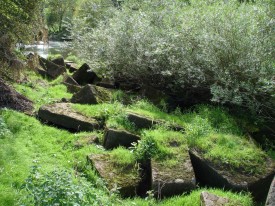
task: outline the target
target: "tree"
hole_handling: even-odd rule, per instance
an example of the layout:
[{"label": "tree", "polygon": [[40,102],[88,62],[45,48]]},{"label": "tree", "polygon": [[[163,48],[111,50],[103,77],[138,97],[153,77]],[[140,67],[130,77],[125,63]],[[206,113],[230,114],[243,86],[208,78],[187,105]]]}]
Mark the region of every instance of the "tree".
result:
[{"label": "tree", "polygon": [[46,20],[51,33],[56,34],[61,33],[65,31],[64,20],[66,20],[66,19],[70,21],[73,17],[75,9],[77,2],[77,0],[46,0],[44,6],[44,11]]},{"label": "tree", "polygon": [[[39,7],[40,3],[40,0],[1,0],[0,3],[0,59],[1,63],[5,63],[9,65],[17,58],[13,53],[14,48],[16,43],[20,41],[28,41],[33,38],[37,31],[39,19],[41,18],[40,13]],[[1,70],[3,66],[0,69]]]},{"label": "tree", "polygon": [[180,0],[152,1],[129,0],[123,3],[121,9],[114,12],[113,17],[107,21],[103,21],[94,29],[90,30],[84,26],[78,28],[74,31],[76,51],[85,58],[92,67],[100,72],[105,72],[106,76],[112,75],[126,79],[136,80],[141,84],[150,84],[166,91],[186,101],[187,98],[199,98],[206,94],[206,100],[226,104],[232,104],[245,107],[258,112],[268,111],[268,114],[272,111],[275,117],[274,106],[275,102],[274,61],[274,34],[272,17],[269,16],[270,6],[264,2],[241,4],[236,1],[223,2],[223,0],[205,1],[200,0],[184,1]]}]

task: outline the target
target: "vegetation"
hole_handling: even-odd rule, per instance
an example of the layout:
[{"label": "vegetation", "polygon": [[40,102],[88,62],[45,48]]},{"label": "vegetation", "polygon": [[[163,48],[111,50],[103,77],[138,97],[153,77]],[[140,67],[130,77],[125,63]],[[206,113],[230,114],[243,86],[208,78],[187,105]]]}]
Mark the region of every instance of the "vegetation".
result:
[{"label": "vegetation", "polygon": [[187,141],[184,137],[181,132],[171,131],[170,131],[165,128],[160,127],[154,130],[144,131],[143,135],[144,139],[147,139],[148,137],[152,137],[155,141],[157,145],[158,150],[159,151],[152,156],[152,157],[168,167],[170,166],[169,162],[173,161],[173,165],[177,164],[179,160],[177,157],[180,156],[180,160],[181,159],[185,156],[186,158],[188,148],[187,145]]},{"label": "vegetation", "polygon": [[55,80],[48,81],[47,79],[44,79],[36,75],[34,72],[31,71],[27,73],[30,80],[30,81],[26,83],[16,84],[15,87],[18,91],[19,92],[34,102],[35,108],[37,109],[42,105],[58,101],[61,101],[61,98],[68,98],[68,99],[72,97],[72,94],[68,93],[67,90],[66,86],[61,84],[62,80],[62,76]]},{"label": "vegetation", "polygon": [[222,103],[229,103],[252,109],[252,111],[267,111],[274,103],[274,82],[272,78],[274,74],[274,62],[272,57],[274,53],[272,22],[270,14],[271,4],[264,1],[242,4],[237,1],[229,1],[225,2],[221,0],[209,1],[199,1],[195,0],[188,3],[184,1],[147,1],[143,2],[137,1],[124,1],[121,10],[114,11],[112,18],[102,20],[96,28],[90,31],[85,25],[82,29],[78,27],[72,32],[75,40],[75,48],[82,57],[88,58],[90,64],[100,72],[105,71],[107,76],[111,74],[123,76],[130,79],[134,79],[145,84],[164,85],[160,87],[181,97],[186,97],[184,92],[196,91],[200,94],[207,91],[211,91],[212,101]]},{"label": "vegetation", "polygon": [[[168,104],[163,100],[158,107],[134,94],[129,95],[119,90],[112,92],[110,101],[96,105],[71,104],[72,109],[84,115],[95,118],[108,127],[126,130],[140,136],[141,140],[130,148],[119,147],[110,151],[101,147],[104,131],[73,133],[40,123],[35,117],[3,108],[0,109],[0,205],[10,206],[17,205],[136,205],[144,206],[161,205],[199,205],[201,191],[207,191],[231,200],[230,205],[252,206],[254,204],[249,194],[204,188],[163,200],[155,200],[151,191],[146,198],[122,199],[119,195],[119,188],[107,185],[87,160],[88,155],[98,155],[107,163],[106,172],[113,172],[117,174],[128,173],[122,177],[118,175],[112,178],[113,182],[136,180],[140,174],[141,164],[151,159],[166,168],[174,168],[187,154],[188,149],[195,150],[205,159],[216,167],[235,173],[239,172],[247,176],[257,176],[265,173],[266,167],[264,163],[270,157],[275,159],[275,143],[271,140],[267,140],[260,146],[248,135],[259,131],[266,123],[261,116],[274,123],[275,88],[274,79],[275,72],[274,65],[274,4],[271,0],[251,1],[231,0],[168,0],[164,1],[116,0],[47,0],[43,1],[31,0],[1,0],[0,5],[0,78],[13,79],[11,75],[17,76],[26,65],[22,60],[27,60],[15,47],[20,44],[39,39],[39,30],[45,32],[48,26],[51,37],[72,39],[73,52],[67,58],[80,66],[84,59],[100,76],[118,80],[123,79],[159,89],[180,99],[197,98],[199,103],[189,108],[178,108],[168,112]],[[24,71],[24,81],[16,81],[12,84],[16,90],[34,102],[35,111],[43,105],[58,102],[63,98],[70,99],[72,95],[62,83],[62,76],[54,80],[40,77],[33,71]],[[126,117],[129,112],[160,121],[149,129],[139,129]],[[93,136],[99,137],[100,141],[99,145],[89,142]],[[231,114],[236,105],[241,111],[239,115]],[[170,125],[183,127],[182,131],[173,131]],[[215,102],[215,106],[201,104],[205,100]],[[249,115],[242,117],[250,109]]]},{"label": "vegetation", "polygon": [[[80,178],[76,179],[73,175],[66,171],[59,170],[55,170],[47,174],[41,174],[41,172],[37,166],[33,166],[29,176],[24,184],[24,188],[29,194],[23,198],[22,202],[26,205],[41,205],[45,206],[52,205],[84,205],[92,203],[96,196],[94,190],[93,186],[88,182]],[[98,197],[96,201],[100,201]]]},{"label": "vegetation", "polygon": [[[177,197],[159,203],[154,200],[121,200],[113,193],[107,190],[106,186],[100,182],[99,178],[86,162],[85,157],[91,154],[110,154],[113,162],[118,168],[133,164],[137,161],[153,158],[158,159],[168,166],[176,165],[176,155],[177,151],[168,146],[171,141],[183,144],[178,148],[186,151],[186,142],[190,147],[199,148],[204,151],[203,155],[211,160],[229,164],[232,170],[241,164],[245,166],[247,174],[256,173],[263,171],[259,162],[266,158],[265,154],[249,141],[242,137],[242,131],[238,126],[234,118],[225,110],[219,107],[199,106],[187,113],[183,113],[178,110],[171,114],[171,118],[176,117],[182,124],[186,130],[185,134],[168,130],[165,125],[157,126],[151,130],[138,131],[128,129],[134,126],[127,127],[127,123],[125,116],[127,110],[136,108],[149,113],[154,117],[158,116],[164,119],[170,116],[156,108],[151,104],[142,100],[128,106],[115,102],[111,104],[87,105],[72,105],[73,109],[88,116],[93,116],[116,125],[141,134],[143,139],[132,148],[132,153],[124,148],[118,148],[110,152],[105,152],[101,146],[85,144],[81,147],[75,146],[91,135],[102,137],[102,133],[82,133],[74,134],[43,125],[33,118],[20,113],[8,110],[1,110],[0,126],[1,128],[0,143],[6,147],[1,147],[0,152],[1,157],[0,164],[1,171],[0,176],[1,187],[0,204],[13,205],[17,203],[16,199],[27,205],[39,200],[33,199],[34,195],[46,198],[49,202],[54,200],[49,197],[58,197],[59,201],[68,201],[61,196],[65,190],[61,181],[68,185],[66,191],[80,191],[85,196],[82,201],[96,201],[99,206],[103,201],[105,205],[112,204],[135,204],[146,205],[150,203],[168,205],[175,201],[190,201],[189,196]],[[26,95],[34,100],[36,109],[43,104],[58,100],[68,93],[64,92],[54,94],[52,99],[43,98],[52,93],[43,93],[47,90],[52,91],[60,86],[60,80],[51,81],[38,79],[33,73],[30,77],[33,83],[29,85],[15,85],[18,90],[23,88],[27,90]],[[71,192],[71,203],[79,201],[78,193]],[[29,169],[34,165],[41,165],[41,169],[35,171]],[[40,83],[44,85],[42,90],[37,88]],[[17,192],[25,181],[24,189]],[[244,201],[248,197],[237,196]],[[40,174],[39,180],[34,174]],[[88,200],[91,194],[94,200]],[[196,200],[198,193],[193,194]],[[243,162],[246,158],[250,161]],[[49,188],[59,188],[53,190]],[[226,195],[231,194],[226,191]]]},{"label": "vegetation", "polygon": [[72,171],[73,168],[84,172],[86,169],[86,156],[92,153],[100,153],[103,151],[94,145],[90,145],[76,150],[73,143],[83,136],[88,136],[90,133],[84,133],[74,134],[54,128],[42,125],[38,120],[20,113],[8,110],[2,110],[1,114],[7,133],[6,135],[0,137],[0,141],[1,145],[6,145],[0,148],[0,166],[1,170],[0,175],[0,205],[16,205],[16,203],[23,194],[18,194],[18,190],[28,176],[32,165],[37,164],[41,165],[43,171],[51,173],[54,169]]}]

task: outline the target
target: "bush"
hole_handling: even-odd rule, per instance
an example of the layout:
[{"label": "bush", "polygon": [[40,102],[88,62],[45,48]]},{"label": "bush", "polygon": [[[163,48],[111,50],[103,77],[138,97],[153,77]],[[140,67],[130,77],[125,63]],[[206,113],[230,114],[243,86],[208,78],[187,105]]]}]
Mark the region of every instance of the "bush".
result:
[{"label": "bush", "polygon": [[0,139],[3,138],[4,138],[9,135],[11,135],[11,133],[2,117],[0,117]]},{"label": "bush", "polygon": [[69,205],[73,206],[88,205],[113,205],[112,201],[100,190],[95,188],[92,184],[88,182],[84,179],[80,177],[77,178],[72,175],[71,172],[62,170],[55,170],[49,173],[43,174],[38,166],[33,166],[30,174],[25,183],[23,187],[24,190],[28,195],[24,197],[21,201],[24,205],[39,205],[43,206],[54,205]]},{"label": "bush", "polygon": [[97,28],[91,30],[83,29],[74,30],[73,34],[76,38],[75,47],[82,56],[88,58],[89,64],[107,75],[121,76],[136,79],[142,83],[153,84],[182,95],[184,91],[205,89],[212,92],[212,101],[216,102],[237,104],[257,111],[269,107],[274,103],[274,65],[272,58],[275,50],[272,41],[274,22],[268,14],[269,6],[265,2],[241,4],[237,1],[230,1],[226,3],[220,0],[208,1],[192,0],[189,4],[182,1],[146,1],[142,2],[129,0],[125,2],[121,9],[114,12],[113,18],[100,22]]}]

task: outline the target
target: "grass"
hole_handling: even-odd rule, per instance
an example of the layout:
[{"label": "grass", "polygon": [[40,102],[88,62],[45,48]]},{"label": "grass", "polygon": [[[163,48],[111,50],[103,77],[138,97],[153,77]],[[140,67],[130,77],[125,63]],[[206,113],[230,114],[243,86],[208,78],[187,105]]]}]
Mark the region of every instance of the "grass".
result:
[{"label": "grass", "polygon": [[[57,168],[66,169],[79,168],[86,171],[87,179],[94,182],[100,180],[91,169],[86,165],[85,160],[86,155],[93,153],[104,153],[104,151],[94,145],[89,145],[77,150],[73,146],[74,142],[91,134],[87,133],[72,134],[65,131],[43,125],[35,119],[20,113],[9,110],[1,110],[1,131],[7,131],[3,133],[0,140],[1,144],[6,146],[0,148],[1,159],[0,164],[0,180],[1,184],[0,195],[0,205],[15,205],[20,197],[19,189],[29,173],[31,166],[37,162],[42,165],[44,171],[51,171]],[[168,199],[163,202],[155,202],[154,205],[200,205],[196,203],[199,197],[199,191],[192,192],[190,196],[186,196],[176,197]],[[123,148],[119,148],[111,152],[112,159],[119,160],[115,164],[122,165],[126,165],[133,162],[133,155],[127,150]],[[147,135],[155,136],[158,143],[178,140],[176,133],[169,131],[165,136],[164,129],[159,129],[152,131],[147,131]],[[215,192],[225,196],[234,197],[234,199],[239,199],[244,203],[241,205],[252,205],[251,200],[246,196],[234,195],[228,192]],[[119,204],[148,205],[149,200],[134,199],[132,200],[123,200]],[[110,198],[107,194],[105,198]]]},{"label": "grass", "polygon": [[96,118],[105,121],[107,127],[111,128],[116,129],[126,130],[131,132],[136,133],[138,132],[132,123],[127,120],[125,106],[118,102],[113,102],[115,103],[105,103],[94,105],[89,105],[73,104],[72,107],[73,109],[82,114],[87,116]]},{"label": "grass", "polygon": [[[98,189],[100,196],[104,196],[106,205],[113,203],[119,205],[198,205],[200,190],[192,192],[191,194],[167,199],[161,202],[149,198],[122,200],[109,194],[105,185],[86,161],[86,156],[92,154],[109,154],[113,167],[122,168],[135,163],[139,156],[152,157],[162,162],[168,167],[172,167],[178,163],[177,154],[181,151],[187,150],[187,145],[200,151],[205,158],[232,170],[242,170],[247,174],[258,174],[265,170],[262,165],[268,155],[274,158],[274,150],[269,150],[267,154],[245,136],[244,130],[239,125],[239,120],[232,116],[225,108],[201,105],[183,113],[178,109],[169,114],[165,112],[144,100],[136,101],[131,105],[125,106],[118,102],[123,96],[120,91],[112,95],[114,102],[95,105],[87,105],[73,104],[72,108],[82,114],[104,120],[107,126],[118,129],[125,129],[131,132],[142,135],[142,141],[132,149],[138,151],[132,152],[120,147],[107,153],[101,146],[87,143],[89,136],[97,135],[102,140],[103,132],[83,133],[73,134],[66,131],[44,125],[32,117],[10,110],[0,110],[0,146],[0,174],[0,205],[8,206],[17,204],[19,199],[26,194],[19,189],[28,176],[32,165],[41,165],[44,172],[50,172],[56,169],[63,170],[75,171],[84,175],[86,180],[92,183]],[[18,91],[32,100],[37,110],[42,105],[58,101],[62,98],[70,98],[72,95],[66,91],[66,87],[61,84],[62,76],[52,81],[40,77],[30,71],[28,77],[31,82],[13,85]],[[138,131],[126,118],[127,110],[155,119],[159,119],[172,124],[177,124],[185,128],[185,134],[169,130],[163,125],[158,125],[151,130]],[[216,194],[238,200],[244,205],[252,205],[251,198],[246,195],[230,193],[219,190],[208,190]],[[171,143],[181,145],[178,147],[171,147]],[[82,147],[76,147],[76,143],[81,143]]]},{"label": "grass", "polygon": [[93,105],[87,105],[77,104],[73,104],[71,107],[78,112],[86,116],[102,119],[106,120],[107,119],[113,116],[115,116],[119,114],[124,113],[124,110],[123,105],[117,102],[113,103],[105,103]]},{"label": "grass", "polygon": [[263,173],[265,168],[263,165],[267,157],[267,154],[254,144],[244,137],[237,136],[233,135],[214,133],[210,133],[209,135],[199,138],[195,142],[194,147],[202,153],[204,157],[212,162],[217,165],[229,167],[233,171],[241,171],[247,174],[254,174]]},{"label": "grass", "polygon": [[32,117],[27,116],[21,113],[9,110],[1,110],[1,116],[5,123],[8,133],[0,138],[0,144],[5,146],[0,146],[0,205],[16,205],[16,201],[20,198],[19,190],[24,181],[27,177],[31,166],[35,164],[43,165],[43,171],[51,171],[56,168],[71,170],[74,168],[85,170],[86,164],[86,156],[92,153],[101,153],[104,151],[95,145],[89,145],[77,150],[74,148],[73,143],[81,137],[89,135],[89,133],[72,134],[66,131],[42,125],[39,121]]},{"label": "grass", "polygon": [[[157,119],[161,119],[172,122],[177,122],[185,128],[185,133],[184,137],[179,133],[165,130],[164,128],[151,131],[147,131],[142,134],[145,136],[152,136],[157,143],[158,159],[165,159],[165,157],[171,157],[175,152],[175,148],[169,146],[166,142],[173,141],[180,141],[182,144],[186,139],[190,148],[194,148],[200,151],[203,157],[222,167],[240,171],[246,174],[259,174],[265,171],[262,163],[267,159],[267,154],[251,141],[244,136],[242,130],[238,125],[234,117],[230,115],[228,111],[223,108],[204,105],[197,106],[191,111],[184,113],[177,111],[171,115],[163,112],[158,108],[146,101],[141,100],[132,105],[126,107],[118,103],[113,104],[91,105],[78,105],[72,106],[82,113],[92,116],[103,116],[107,121],[107,126],[116,129],[125,129],[137,134],[141,134],[141,131],[137,131],[135,127],[128,121],[125,115],[125,110],[129,109],[134,112],[148,116]],[[141,150],[149,149],[146,144],[142,144],[139,149],[143,156],[148,154]],[[176,163],[175,161],[169,161],[172,165]],[[274,152],[269,151],[271,158]]]},{"label": "grass", "polygon": [[163,120],[167,122],[172,125],[175,124],[177,124],[181,126],[184,126],[184,122],[179,114],[178,115],[172,114],[174,113],[169,114],[160,110],[159,108],[145,100],[139,100],[132,104],[133,105],[128,106],[127,110],[131,112],[146,116],[155,120]]},{"label": "grass", "polygon": [[35,109],[38,109],[40,106],[54,102],[59,101],[63,98],[71,99],[72,95],[73,94],[68,93],[67,90],[66,86],[61,84],[63,77],[61,76],[55,80],[50,81],[41,77],[37,76],[34,72],[29,72],[28,79],[30,79],[30,82],[26,83],[18,84],[14,85],[16,90],[20,93],[28,98],[34,102]]},{"label": "grass", "polygon": [[146,140],[146,138],[151,137],[152,137],[156,144],[157,150],[155,153],[153,158],[160,162],[168,167],[170,166],[172,167],[176,165],[183,157],[188,155],[187,150],[188,150],[186,138],[185,140],[181,132],[172,131],[166,130],[168,129],[161,127],[156,128],[158,129],[151,130],[147,130],[143,131],[142,136],[142,141]]},{"label": "grass", "polygon": [[146,200],[138,198],[134,199],[130,199],[123,201],[122,205],[145,206],[156,206],[154,205],[163,206],[179,206],[177,205],[186,206],[200,206],[200,196],[201,192],[206,191],[219,196],[221,197],[228,198],[231,202],[227,205],[230,206],[252,206],[253,202],[251,196],[247,194],[243,193],[235,193],[228,191],[224,191],[220,189],[204,188],[192,191],[189,195],[183,195],[165,199],[161,201],[160,201],[150,198]]},{"label": "grass", "polygon": [[136,162],[136,160],[134,154],[125,148],[123,147],[118,147],[110,152],[111,160],[115,165],[123,167],[126,167],[130,165],[134,165]]},{"label": "grass", "polygon": [[217,195],[221,197],[229,198],[231,201],[231,203],[227,205],[230,206],[251,206],[254,204],[253,203],[250,196],[249,195],[232,193],[231,192],[227,192],[217,189],[202,189],[198,190],[191,192],[191,194],[187,196],[180,196],[176,198],[172,198],[164,201],[160,204],[159,205],[171,206],[178,205],[195,206],[199,206],[200,204],[200,196],[201,192],[206,191],[207,191],[213,194]]},{"label": "grass", "polygon": [[264,172],[265,168],[262,163],[266,160],[267,156],[265,152],[258,147],[255,143],[246,137],[236,123],[233,117],[232,117],[225,111],[220,108],[209,107],[205,106],[200,106],[195,111],[185,115],[186,122],[185,129],[185,137],[187,138],[189,147],[196,149],[207,159],[218,165],[227,169],[236,170],[243,172],[246,174],[258,174]]},{"label": "grass", "polygon": [[71,61],[75,63],[75,65],[76,63],[78,67],[82,66],[85,62],[77,57],[77,56],[70,54],[70,55],[66,57],[67,62],[68,61]]}]

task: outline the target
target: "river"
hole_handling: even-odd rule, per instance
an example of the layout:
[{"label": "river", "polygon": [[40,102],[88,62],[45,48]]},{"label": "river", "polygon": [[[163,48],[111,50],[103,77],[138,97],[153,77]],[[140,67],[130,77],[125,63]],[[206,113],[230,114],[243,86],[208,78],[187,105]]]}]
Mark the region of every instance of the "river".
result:
[{"label": "river", "polygon": [[67,57],[70,50],[67,42],[62,41],[49,41],[49,43],[47,44],[43,44],[43,42],[38,42],[37,44],[29,45],[25,45],[24,53],[27,54],[31,53],[29,52],[36,53],[45,58],[47,58],[49,54],[53,55],[57,54],[61,54],[64,58]]}]

